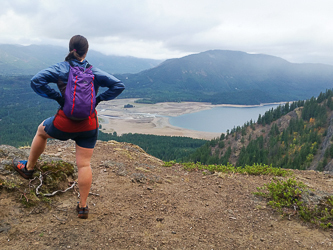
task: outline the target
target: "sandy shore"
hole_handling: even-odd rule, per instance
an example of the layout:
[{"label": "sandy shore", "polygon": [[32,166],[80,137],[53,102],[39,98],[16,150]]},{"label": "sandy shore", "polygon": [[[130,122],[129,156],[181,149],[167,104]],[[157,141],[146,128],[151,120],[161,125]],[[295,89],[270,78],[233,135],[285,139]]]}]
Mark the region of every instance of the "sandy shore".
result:
[{"label": "sandy shore", "polygon": [[[183,114],[196,112],[220,106],[233,107],[250,107],[245,105],[213,105],[209,103],[195,102],[185,102],[177,103],[171,102],[152,104],[141,104],[133,102],[138,99],[116,99],[114,100],[100,103],[97,108],[98,114],[103,132],[110,133],[117,132],[118,135],[129,133],[151,134],[155,135],[178,136],[183,136],[209,140],[215,138],[220,137],[221,133],[214,133],[191,130],[181,128],[170,125],[168,117],[178,116]],[[125,104],[130,104],[134,106],[133,108],[124,108]],[[260,105],[252,105],[256,107]]]},{"label": "sandy shore", "polygon": [[[212,105],[208,103],[189,102],[175,103],[170,103],[144,104],[134,103],[135,99],[118,99],[107,102],[103,102],[99,104],[97,109],[102,127],[102,131],[109,133],[115,132],[119,135],[127,133],[134,133],[173,136],[183,136],[204,139],[212,139],[220,136],[220,133],[214,133],[191,130],[181,128],[170,125],[168,118],[168,116],[178,116],[183,114],[195,112],[216,107],[216,105]],[[134,106],[133,108],[124,108],[125,104],[130,104]]]}]

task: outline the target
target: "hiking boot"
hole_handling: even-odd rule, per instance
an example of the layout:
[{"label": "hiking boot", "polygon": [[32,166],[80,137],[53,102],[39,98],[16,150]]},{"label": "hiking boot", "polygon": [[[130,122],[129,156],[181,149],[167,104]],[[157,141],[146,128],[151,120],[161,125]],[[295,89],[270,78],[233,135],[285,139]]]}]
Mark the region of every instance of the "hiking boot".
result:
[{"label": "hiking boot", "polygon": [[77,207],[76,209],[78,213],[78,218],[83,219],[87,219],[88,217],[89,210],[88,206],[84,207],[80,207],[79,204],[78,202]]},{"label": "hiking boot", "polygon": [[27,179],[31,179],[33,178],[34,170],[27,170],[26,166],[27,162],[28,161],[21,160],[17,160],[19,159],[14,158],[12,162],[13,166],[13,167],[23,178]]}]

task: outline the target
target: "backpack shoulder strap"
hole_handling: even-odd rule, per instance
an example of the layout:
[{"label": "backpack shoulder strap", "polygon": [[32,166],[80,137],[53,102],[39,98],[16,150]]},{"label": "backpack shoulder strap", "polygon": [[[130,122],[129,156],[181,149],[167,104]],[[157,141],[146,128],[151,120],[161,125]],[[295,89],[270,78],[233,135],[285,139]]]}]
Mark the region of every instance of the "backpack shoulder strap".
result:
[{"label": "backpack shoulder strap", "polygon": [[[81,67],[84,68],[85,72],[87,69],[91,69],[93,67],[88,61],[85,66],[86,67]],[[75,67],[72,61],[70,60],[67,62],[69,63],[71,67]]]}]

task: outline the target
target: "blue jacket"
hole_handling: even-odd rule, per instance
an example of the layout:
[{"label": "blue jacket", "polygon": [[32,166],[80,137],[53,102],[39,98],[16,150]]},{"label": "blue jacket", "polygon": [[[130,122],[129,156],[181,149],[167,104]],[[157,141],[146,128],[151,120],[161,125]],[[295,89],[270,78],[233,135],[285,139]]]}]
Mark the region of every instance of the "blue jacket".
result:
[{"label": "blue jacket", "polygon": [[[64,61],[53,65],[50,67],[41,71],[34,76],[31,80],[31,87],[35,92],[43,97],[50,99],[58,100],[64,96],[64,92],[68,81],[68,77],[70,66],[68,62]],[[99,87],[105,87],[109,89],[97,96],[97,103],[100,101],[106,101],[111,100],[117,97],[125,88],[124,84],[120,80],[109,74],[97,68],[92,67],[92,71],[95,77],[94,80],[94,84],[95,90],[97,95]],[[76,60],[72,60],[74,66],[79,66],[84,67],[89,63],[85,60],[82,62]],[[60,93],[48,85],[50,83],[54,83],[58,86]]]}]

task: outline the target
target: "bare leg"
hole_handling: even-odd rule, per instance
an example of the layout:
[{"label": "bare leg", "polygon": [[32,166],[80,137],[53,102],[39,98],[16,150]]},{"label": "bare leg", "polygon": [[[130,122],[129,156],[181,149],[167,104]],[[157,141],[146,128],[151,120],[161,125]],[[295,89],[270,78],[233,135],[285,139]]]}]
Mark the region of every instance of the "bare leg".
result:
[{"label": "bare leg", "polygon": [[87,197],[88,197],[91,186],[92,180],[92,172],[90,164],[91,158],[93,154],[94,149],[79,147],[81,146],[76,145],[76,161],[78,169],[78,181],[80,196],[80,207],[86,207],[87,205]]},{"label": "bare leg", "polygon": [[44,120],[38,127],[37,131],[32,143],[30,152],[26,168],[28,169],[26,170],[33,170],[39,157],[43,152],[46,146],[47,140],[48,138],[52,138],[44,131],[45,126],[43,126]]}]

